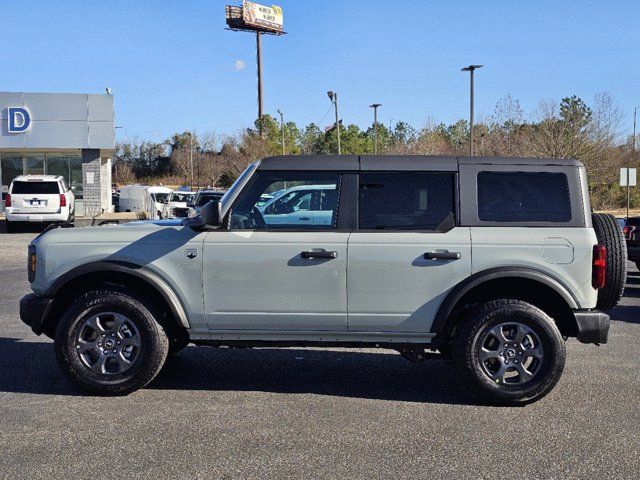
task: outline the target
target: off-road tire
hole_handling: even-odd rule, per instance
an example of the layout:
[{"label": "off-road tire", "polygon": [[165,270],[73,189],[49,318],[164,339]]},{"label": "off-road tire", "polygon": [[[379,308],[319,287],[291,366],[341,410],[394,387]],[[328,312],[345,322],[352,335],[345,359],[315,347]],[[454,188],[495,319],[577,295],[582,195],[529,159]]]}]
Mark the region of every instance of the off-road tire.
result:
[{"label": "off-road tire", "polygon": [[[54,342],[55,353],[58,364],[68,379],[79,388],[89,393],[108,396],[113,395],[125,395],[143,387],[153,380],[163,366],[169,350],[169,340],[163,328],[156,320],[158,316],[153,305],[149,305],[142,299],[133,294],[124,292],[114,288],[108,288],[85,292],[66,310],[57,326]],[[89,369],[81,360],[76,351],[76,340],[79,330],[87,318],[102,312],[114,312],[124,315],[135,324],[141,339],[140,355],[130,369],[121,374],[99,374]]]},{"label": "off-road tire", "polygon": [[594,213],[592,216],[592,222],[599,244],[606,246],[606,261],[605,286],[598,290],[598,296],[596,308],[603,311],[611,310],[615,307],[622,296],[624,289],[627,273],[627,251],[625,239],[616,218],[611,214]]},{"label": "off-road tire", "polygon": [[[469,315],[458,328],[453,343],[453,360],[464,381],[472,386],[476,392],[490,402],[505,404],[526,404],[540,399],[550,392],[558,382],[564,369],[566,352],[565,343],[554,321],[540,309],[524,301],[513,299],[500,299],[485,303],[477,310]],[[515,321],[533,330],[540,340],[544,354],[536,374],[527,382],[512,385],[496,383],[485,372],[479,357],[482,337],[490,330],[498,325]]]}]

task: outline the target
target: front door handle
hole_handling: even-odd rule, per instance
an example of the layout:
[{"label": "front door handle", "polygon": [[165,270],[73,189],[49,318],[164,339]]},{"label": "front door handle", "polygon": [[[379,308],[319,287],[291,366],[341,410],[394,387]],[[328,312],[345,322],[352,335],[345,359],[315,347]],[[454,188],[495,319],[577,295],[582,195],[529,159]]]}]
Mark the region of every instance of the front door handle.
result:
[{"label": "front door handle", "polygon": [[301,252],[301,257],[304,259],[332,259],[337,258],[337,251],[328,251],[324,249],[319,248],[315,248],[310,250]]},{"label": "front door handle", "polygon": [[309,217],[299,217],[299,220],[304,221],[309,221],[312,219]]},{"label": "front door handle", "polygon": [[460,252],[424,252],[424,259],[431,259],[438,260],[442,259],[453,260],[462,258]]}]

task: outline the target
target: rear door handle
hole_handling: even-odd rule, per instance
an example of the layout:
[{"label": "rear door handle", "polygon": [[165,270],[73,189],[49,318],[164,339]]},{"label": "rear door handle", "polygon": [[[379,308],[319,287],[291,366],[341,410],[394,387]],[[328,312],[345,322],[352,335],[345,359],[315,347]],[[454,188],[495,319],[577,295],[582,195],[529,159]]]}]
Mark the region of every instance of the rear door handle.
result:
[{"label": "rear door handle", "polygon": [[332,259],[337,258],[337,251],[328,251],[324,249],[319,248],[315,248],[310,250],[301,252],[301,257],[304,259]]},{"label": "rear door handle", "polygon": [[312,219],[309,217],[299,217],[299,220],[304,221],[309,221]]},{"label": "rear door handle", "polygon": [[438,259],[438,260],[442,259],[453,260],[462,258],[460,252],[424,252],[424,259]]}]

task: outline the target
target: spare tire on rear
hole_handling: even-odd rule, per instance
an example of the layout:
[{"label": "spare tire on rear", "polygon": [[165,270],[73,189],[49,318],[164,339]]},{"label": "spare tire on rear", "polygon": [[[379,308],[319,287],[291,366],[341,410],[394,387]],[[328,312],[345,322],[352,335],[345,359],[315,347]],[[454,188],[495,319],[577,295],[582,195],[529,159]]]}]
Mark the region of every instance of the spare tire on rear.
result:
[{"label": "spare tire on rear", "polygon": [[599,244],[606,247],[606,263],[605,286],[598,291],[598,296],[596,308],[604,311],[613,309],[617,304],[623,293],[625,283],[627,274],[627,252],[626,243],[621,229],[615,217],[609,214],[595,213],[592,216],[592,222]]}]

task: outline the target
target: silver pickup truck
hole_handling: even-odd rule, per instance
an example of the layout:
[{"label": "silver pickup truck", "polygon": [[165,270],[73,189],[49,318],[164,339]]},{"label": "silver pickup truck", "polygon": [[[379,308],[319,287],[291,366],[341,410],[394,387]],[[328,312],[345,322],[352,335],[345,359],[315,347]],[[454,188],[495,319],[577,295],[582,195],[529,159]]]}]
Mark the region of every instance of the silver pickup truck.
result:
[{"label": "silver pickup truck", "polygon": [[[622,233],[613,217],[591,213],[584,165],[574,160],[408,156],[285,156],[267,158],[249,166],[220,201],[207,203],[196,218],[76,229],[53,229],[36,238],[29,247],[28,273],[33,292],[20,301],[21,318],[36,333],[54,338],[56,358],[65,374],[82,389],[99,394],[126,394],[147,385],[158,373],[168,356],[191,344],[219,347],[271,347],[312,346],[389,348],[416,362],[434,355],[448,356],[457,364],[463,380],[491,400],[507,403],[531,402],[547,394],[557,384],[565,364],[565,339],[575,337],[583,343],[606,343],[610,320],[605,312],[617,305],[626,277],[626,253]],[[266,216],[263,198],[283,199]]]}]

